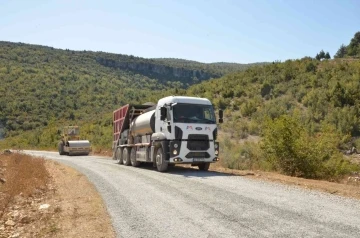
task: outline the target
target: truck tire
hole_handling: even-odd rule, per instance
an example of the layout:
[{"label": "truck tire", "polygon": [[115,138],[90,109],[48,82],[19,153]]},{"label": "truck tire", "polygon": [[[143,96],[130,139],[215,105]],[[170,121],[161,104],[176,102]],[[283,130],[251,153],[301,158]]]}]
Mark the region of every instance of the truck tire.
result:
[{"label": "truck tire", "polygon": [[116,163],[121,164],[123,164],[123,160],[122,155],[123,157],[123,151],[121,147],[119,147],[116,149],[115,156]]},{"label": "truck tire", "polygon": [[130,158],[131,148],[124,148],[123,151],[122,155],[123,163],[124,165],[129,166],[131,163]]},{"label": "truck tire", "polygon": [[168,168],[168,161],[166,161],[166,155],[162,147],[158,147],[160,148],[157,148],[155,155],[156,166],[158,171],[161,172],[165,172]]},{"label": "truck tire", "polygon": [[66,153],[64,151],[64,145],[63,141],[62,141],[58,143],[58,147],[59,155],[65,155]]},{"label": "truck tire", "polygon": [[140,163],[139,161],[136,161],[136,149],[134,148],[132,148],[130,155],[131,164],[133,167],[137,167],[141,164]]},{"label": "truck tire", "polygon": [[210,167],[210,163],[203,163],[198,165],[199,170],[204,171],[208,171],[209,167]]}]

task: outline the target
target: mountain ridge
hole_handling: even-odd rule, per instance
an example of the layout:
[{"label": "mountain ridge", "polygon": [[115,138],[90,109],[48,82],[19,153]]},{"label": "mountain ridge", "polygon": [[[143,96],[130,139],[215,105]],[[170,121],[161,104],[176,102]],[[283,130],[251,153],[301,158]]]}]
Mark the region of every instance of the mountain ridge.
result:
[{"label": "mountain ridge", "polygon": [[150,96],[169,89],[184,89],[194,84],[221,76],[228,72],[240,71],[251,66],[234,65],[230,68],[223,66],[213,66],[201,63],[181,65],[169,61],[161,62],[157,60],[119,54],[89,51],[75,51],[67,49],[57,49],[53,47],[4,41],[0,41],[0,81],[2,85],[0,89],[0,122],[5,126],[5,136],[19,134],[19,131],[33,130],[47,125],[52,118],[73,121],[90,120],[92,115],[110,112],[120,105],[127,103],[142,103]]}]

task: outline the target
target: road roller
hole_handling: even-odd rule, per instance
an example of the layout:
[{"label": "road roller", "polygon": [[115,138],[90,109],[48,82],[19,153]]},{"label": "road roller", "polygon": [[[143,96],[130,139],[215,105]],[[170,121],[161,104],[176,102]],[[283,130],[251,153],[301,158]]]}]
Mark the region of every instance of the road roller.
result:
[{"label": "road roller", "polygon": [[91,151],[91,146],[89,141],[87,140],[81,140],[80,137],[80,130],[79,126],[66,126],[62,128],[61,136],[61,140],[58,144],[58,150],[60,155],[88,155]]}]

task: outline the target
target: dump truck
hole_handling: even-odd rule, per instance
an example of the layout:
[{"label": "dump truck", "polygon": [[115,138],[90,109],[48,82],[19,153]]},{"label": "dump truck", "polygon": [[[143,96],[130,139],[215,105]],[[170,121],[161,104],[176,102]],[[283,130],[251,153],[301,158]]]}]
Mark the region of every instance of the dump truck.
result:
[{"label": "dump truck", "polygon": [[91,151],[91,146],[89,141],[87,140],[80,140],[80,130],[79,126],[66,126],[62,128],[62,131],[60,131],[61,135],[61,140],[58,144],[58,150],[60,155],[88,155]]},{"label": "dump truck", "polygon": [[[128,104],[119,108],[113,112],[113,157],[119,164],[136,167],[143,163],[151,163],[156,167],[158,171],[163,172],[167,170],[169,165],[182,164],[191,164],[206,172],[209,168],[210,164],[219,160],[219,143],[216,141],[217,137],[217,123],[213,106],[209,100],[205,98],[178,96],[171,96],[160,99],[156,104],[146,103],[142,105],[134,105]],[[219,109],[219,123],[223,122],[223,112]]]}]

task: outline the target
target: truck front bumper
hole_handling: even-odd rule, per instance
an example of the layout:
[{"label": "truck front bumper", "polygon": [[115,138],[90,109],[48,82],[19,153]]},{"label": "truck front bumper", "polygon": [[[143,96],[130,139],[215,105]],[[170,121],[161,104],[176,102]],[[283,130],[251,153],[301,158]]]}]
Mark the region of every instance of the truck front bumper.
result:
[{"label": "truck front bumper", "polygon": [[170,142],[169,150],[170,148],[169,155],[170,153],[169,163],[181,163],[185,164],[206,163],[213,163],[219,161],[219,144],[218,142],[212,143],[212,144],[208,150],[197,151],[189,150],[185,147],[187,146],[183,146],[180,144],[185,144],[177,141]]}]

